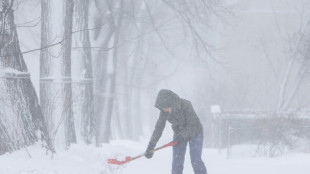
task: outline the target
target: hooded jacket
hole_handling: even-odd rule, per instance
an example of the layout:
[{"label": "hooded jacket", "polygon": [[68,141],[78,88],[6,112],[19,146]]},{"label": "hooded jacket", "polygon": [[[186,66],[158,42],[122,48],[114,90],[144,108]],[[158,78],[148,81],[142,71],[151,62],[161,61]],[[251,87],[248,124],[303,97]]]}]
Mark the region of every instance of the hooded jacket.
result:
[{"label": "hooded jacket", "polygon": [[[155,126],[155,130],[154,130],[151,138],[150,143],[156,145],[156,144],[161,136],[163,131],[165,127],[166,121],[172,124],[172,128],[175,134],[181,135],[186,141],[196,136],[203,131],[203,129],[199,119],[196,114],[190,101],[181,98],[173,92],[169,90],[164,89],[159,92],[154,106],[160,110],[160,114]],[[163,108],[168,108],[171,107],[172,109],[171,113],[165,112],[164,113]]]}]

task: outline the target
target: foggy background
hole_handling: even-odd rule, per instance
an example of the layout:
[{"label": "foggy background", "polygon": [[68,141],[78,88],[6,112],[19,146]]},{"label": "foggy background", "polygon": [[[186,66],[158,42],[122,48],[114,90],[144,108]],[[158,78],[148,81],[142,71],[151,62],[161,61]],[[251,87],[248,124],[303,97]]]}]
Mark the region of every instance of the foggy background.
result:
[{"label": "foggy background", "polygon": [[[276,113],[286,113],[307,112],[309,108],[309,71],[307,50],[310,29],[309,24],[310,14],[308,10],[310,3],[306,0],[229,0],[221,1],[221,5],[214,7],[214,11],[202,19],[206,24],[202,25],[193,17],[193,22],[208,46],[207,51],[196,45],[195,40],[191,36],[191,31],[184,27],[184,23],[162,4],[149,1],[149,5],[154,16],[154,22],[158,31],[152,29],[152,22],[146,22],[143,31],[147,32],[141,40],[144,46],[135,48],[136,40],[131,38],[140,37],[130,33],[129,23],[122,32],[120,41],[121,45],[118,56],[120,61],[118,65],[115,96],[119,99],[115,102],[118,107],[118,112],[114,109],[112,119],[114,123],[120,118],[126,117],[126,107],[139,110],[134,114],[140,121],[143,131],[138,134],[149,137],[159,113],[154,104],[157,93],[161,88],[170,89],[181,97],[192,101],[194,107],[203,124],[208,125],[212,119],[210,111],[211,105],[220,105],[222,113],[255,113],[259,112]],[[22,52],[40,47],[40,25],[34,25],[39,22],[40,3],[34,0],[20,1],[15,17],[16,24],[22,24],[26,21],[31,21],[32,27],[18,27],[19,41]],[[35,88],[39,92],[39,51],[24,55]],[[130,86],[139,96],[139,104],[129,103],[123,99],[125,95],[124,90]],[[96,16],[99,12],[92,1],[90,7],[89,28],[96,27]],[[129,72],[141,75],[139,82],[128,83],[123,77]],[[90,31],[91,44],[94,48],[101,43],[94,38],[95,31]],[[129,65],[124,63],[127,58],[139,56],[139,59]],[[118,128],[112,126],[112,139],[120,136]],[[102,52],[92,48],[92,57],[100,57]],[[284,102],[286,107],[280,107]],[[138,48],[137,52],[131,51]]]},{"label": "foggy background", "polygon": [[[161,89],[170,89],[181,97],[191,102],[203,126],[204,134],[204,146],[202,150],[202,158],[206,165],[208,172],[222,174],[230,173],[247,174],[292,173],[309,174],[310,145],[310,97],[308,92],[310,85],[310,0],[0,0],[0,171],[7,174],[24,173],[101,173],[167,173],[171,167],[171,147],[167,146],[150,160],[143,157],[125,165],[117,166],[107,163],[108,159],[124,161],[144,152],[148,144],[159,115],[159,110],[154,107],[156,96]],[[171,142],[173,133],[168,122],[157,147]],[[188,174],[192,172],[190,160],[186,159],[184,165],[184,173]]]}]

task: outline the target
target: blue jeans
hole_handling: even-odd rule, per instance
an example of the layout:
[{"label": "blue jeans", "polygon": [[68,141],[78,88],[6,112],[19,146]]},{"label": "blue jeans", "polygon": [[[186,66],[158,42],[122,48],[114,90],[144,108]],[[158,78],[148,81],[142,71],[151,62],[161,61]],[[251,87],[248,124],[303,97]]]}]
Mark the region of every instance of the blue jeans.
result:
[{"label": "blue jeans", "polygon": [[[191,163],[195,174],[207,174],[207,171],[203,161],[202,161],[201,157],[202,153],[203,137],[203,133],[199,133],[196,137],[190,139],[189,142],[190,153]],[[172,170],[172,174],[182,174],[183,170],[184,160],[187,146],[187,142],[183,142],[174,146],[173,147],[173,153]]]}]

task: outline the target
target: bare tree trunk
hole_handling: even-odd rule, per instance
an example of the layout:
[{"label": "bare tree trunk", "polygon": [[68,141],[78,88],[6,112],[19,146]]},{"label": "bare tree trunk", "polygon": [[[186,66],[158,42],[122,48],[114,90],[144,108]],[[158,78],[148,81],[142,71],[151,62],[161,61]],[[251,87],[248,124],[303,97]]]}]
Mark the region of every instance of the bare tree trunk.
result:
[{"label": "bare tree trunk", "polygon": [[75,133],[74,120],[72,108],[72,86],[71,81],[72,83],[71,72],[71,55],[72,35],[73,17],[73,13],[74,5],[73,0],[65,0],[64,5],[65,10],[64,15],[65,15],[64,24],[64,36],[62,61],[61,76],[70,79],[70,83],[64,83],[64,89],[63,87],[64,96],[64,106],[68,106],[63,108],[63,114],[65,114],[66,124],[65,123],[66,130],[65,128],[66,134],[65,132],[66,138],[66,145],[69,146],[73,143],[76,143],[76,137]]},{"label": "bare tree trunk", "polygon": [[84,140],[85,143],[87,144],[91,143],[95,130],[94,111],[93,91],[92,60],[90,46],[90,42],[88,26],[88,14],[89,0],[76,0],[75,2],[74,27],[73,44],[74,52],[73,50],[74,56],[72,62],[74,67],[72,71],[73,77],[77,79],[77,84],[74,89],[75,89],[74,100],[76,105],[74,112],[74,117],[77,122],[76,127],[79,132]]},{"label": "bare tree trunk", "polygon": [[113,56],[111,61],[111,58],[109,62],[111,66],[111,68],[112,68],[110,72],[108,70],[108,76],[109,78],[106,84],[107,86],[107,91],[106,91],[109,95],[109,99],[108,97],[107,102],[105,110],[104,121],[105,125],[103,128],[103,141],[104,143],[108,143],[110,139],[111,133],[111,121],[113,112],[114,104],[116,96],[115,97],[116,92],[116,88],[115,84],[117,75],[117,65],[118,53],[119,49],[118,48],[120,31],[121,29],[121,24],[123,16],[122,7],[123,9],[123,0],[120,0],[119,9],[117,16],[117,18],[115,18],[114,24],[114,28],[115,32],[113,40]]},{"label": "bare tree trunk", "polygon": [[[144,23],[135,23],[138,34],[142,36],[141,37],[135,46],[134,54],[132,62],[133,71],[131,74],[130,80],[131,92],[131,101],[130,101],[132,109],[132,117],[133,115],[131,122],[132,128],[134,132],[133,134],[135,139],[138,139],[141,134],[142,136],[142,123],[141,116],[142,118],[141,111],[141,90],[139,87],[142,83],[143,75],[144,77],[145,61],[144,53],[145,49],[145,41],[146,39],[144,35],[141,35],[145,30],[146,28],[146,24]],[[147,15],[146,9],[144,8],[145,4],[144,0],[143,2],[139,4],[139,13]]]},{"label": "bare tree trunk", "polygon": [[[130,85],[130,76],[132,72],[131,63],[132,57],[127,55],[132,51],[132,47],[136,44],[131,44],[120,49],[118,49],[119,53],[118,55],[117,70],[116,84],[118,84],[115,90],[117,95],[115,96],[117,100],[114,104],[118,106],[114,108],[116,114],[113,114],[112,125],[118,129],[113,129],[112,136],[117,135],[117,138],[133,139],[133,130],[131,126],[132,115],[131,98],[132,87]],[[133,36],[133,27],[127,24],[126,30],[122,30],[122,36]],[[126,22],[128,21],[123,21]]]},{"label": "bare tree trunk", "polygon": [[[93,64],[94,68],[94,111],[96,123],[96,146],[100,146],[103,141],[103,131],[106,124],[103,116],[105,115],[106,98],[110,95],[106,93],[107,88],[106,85],[108,78],[108,74],[107,74],[109,54],[108,50],[105,49],[108,48],[111,41],[113,37],[114,32],[113,22],[114,24],[114,18],[112,14],[108,13],[109,9],[106,4],[107,1],[95,0],[95,4],[98,12],[99,12],[96,23],[95,24],[97,29],[94,32],[95,39],[98,43],[104,50],[98,50],[93,62],[96,62]],[[101,21],[105,18],[107,18],[107,23],[106,27],[103,26]]]},{"label": "bare tree trunk", "polygon": [[[96,64],[94,64],[94,70],[95,74],[94,79],[94,109],[96,124],[96,146],[101,146],[99,145],[103,142],[102,137],[103,137],[102,130],[104,129],[105,123],[103,119],[103,117],[105,109],[105,101],[107,96],[106,89],[106,81],[108,77],[107,76],[106,72],[108,61],[107,62],[108,57],[108,53],[104,52],[103,54],[98,54],[95,59]],[[106,37],[102,44],[103,47],[108,47],[108,45],[112,37],[114,32],[113,30],[109,30]]]},{"label": "bare tree trunk", "polygon": [[[41,47],[46,49],[41,50],[40,68],[41,88],[41,95],[40,95],[43,113],[46,119],[49,131],[51,135],[52,143],[54,144],[58,144],[63,147],[68,147],[71,143],[75,143],[76,139],[74,127],[74,121],[72,111],[72,98],[71,75],[71,44],[73,4],[73,0],[57,1],[41,0],[42,7],[41,38]],[[57,39],[61,41],[61,46],[56,47],[45,48]],[[55,20],[53,14],[55,10],[58,12],[63,10],[63,17]],[[59,28],[55,22],[59,22],[60,27]],[[55,9],[52,7],[58,7]],[[57,37],[61,36],[61,38]]]},{"label": "bare tree trunk", "polygon": [[[139,103],[138,94],[140,92],[135,82],[135,78],[136,74],[139,74],[142,59],[140,53],[143,52],[143,41],[144,37],[141,33],[143,32],[141,27],[144,23],[135,18],[128,18],[124,17],[123,22],[126,26],[126,29],[122,30],[121,35],[121,40],[127,40],[135,36],[140,37],[137,41],[130,44],[127,44],[119,49],[119,55],[117,72],[116,83],[119,84],[116,89],[117,97],[117,114],[113,114],[112,124],[119,128],[112,133],[116,134],[122,138],[137,140],[142,132],[140,118],[141,116],[139,112],[141,108]],[[143,16],[144,11],[143,10],[144,3],[141,1],[126,1],[126,3],[124,6],[124,10],[131,16]]]},{"label": "bare tree trunk", "polygon": [[[306,72],[305,66],[301,66],[299,75],[297,80],[293,82],[293,86],[290,82],[291,79],[294,72],[294,69],[295,63],[302,59],[301,64],[305,64],[308,58],[309,53],[308,49],[309,43],[309,38],[308,34],[310,21],[308,20],[305,25],[305,26],[300,28],[300,35],[298,35],[297,41],[292,50],[291,49],[291,53],[289,61],[287,65],[286,70],[284,73],[283,79],[280,85],[279,86],[279,97],[277,106],[276,111],[279,113],[287,111],[293,100],[296,94],[304,79]],[[292,86],[291,88],[289,87]]]},{"label": "bare tree trunk", "polygon": [[39,137],[36,137],[35,131],[40,130],[42,137],[50,148],[51,146],[49,135],[45,128],[45,124],[35,91],[30,79],[28,71],[19,47],[18,38],[14,21],[14,16],[12,7],[14,2],[13,0],[0,0],[0,70],[2,71],[0,79],[0,86],[2,93],[0,97],[0,154],[18,149],[22,147],[30,145],[37,141]]},{"label": "bare tree trunk", "polygon": [[288,63],[286,72],[285,72],[282,83],[279,86],[279,98],[277,108],[277,112],[280,112],[284,110],[283,106],[286,101],[285,95],[286,97],[286,91],[288,87],[288,84],[289,78],[291,74],[294,64],[294,62],[297,60],[294,58],[292,58]]}]

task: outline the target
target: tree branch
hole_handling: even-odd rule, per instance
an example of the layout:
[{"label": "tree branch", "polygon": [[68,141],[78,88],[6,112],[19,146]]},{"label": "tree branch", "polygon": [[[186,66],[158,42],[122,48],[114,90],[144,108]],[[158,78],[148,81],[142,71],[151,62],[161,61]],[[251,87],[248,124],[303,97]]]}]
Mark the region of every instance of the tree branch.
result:
[{"label": "tree branch", "polygon": [[21,53],[24,54],[25,54],[33,52],[42,50],[55,46],[59,44],[63,44],[61,43],[65,40],[62,40],[58,42],[50,45],[48,45],[44,47],[36,49],[23,52]]}]

